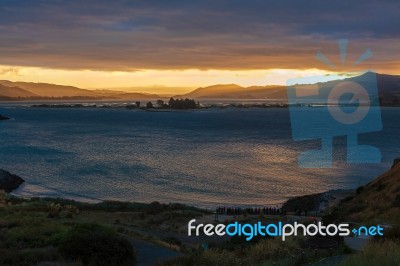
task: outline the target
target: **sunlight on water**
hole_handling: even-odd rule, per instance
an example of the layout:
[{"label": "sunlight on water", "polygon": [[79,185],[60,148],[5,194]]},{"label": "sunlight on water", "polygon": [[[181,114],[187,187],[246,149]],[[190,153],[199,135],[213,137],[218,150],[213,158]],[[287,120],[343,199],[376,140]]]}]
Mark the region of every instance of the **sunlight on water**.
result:
[{"label": "sunlight on water", "polygon": [[308,169],[297,167],[297,157],[300,151],[310,148],[318,148],[318,142],[293,142],[291,136],[288,109],[234,109],[160,113],[117,109],[38,109],[22,107],[1,109],[0,113],[15,118],[0,124],[0,167],[23,177],[27,182],[16,193],[20,195],[59,196],[91,201],[107,199],[149,202],[153,201],[186,203],[198,206],[235,205],[260,205],[280,202],[292,196],[325,191],[329,189],[350,188],[364,184],[389,167],[394,157],[400,154],[400,144],[397,139],[400,131],[397,119],[400,109],[383,109],[384,131],[363,135],[360,140],[377,146],[383,151],[383,163],[379,165],[348,166],[345,162],[345,138],[335,139],[334,167],[326,169]]}]

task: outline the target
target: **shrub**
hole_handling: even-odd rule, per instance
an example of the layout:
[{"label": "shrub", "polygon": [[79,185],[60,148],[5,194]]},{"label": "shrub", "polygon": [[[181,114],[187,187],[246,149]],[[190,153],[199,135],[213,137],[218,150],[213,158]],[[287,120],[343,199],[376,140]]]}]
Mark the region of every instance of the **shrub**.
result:
[{"label": "shrub", "polygon": [[60,213],[62,209],[61,205],[57,203],[58,204],[52,203],[51,203],[49,207],[49,211],[48,216],[50,218],[56,218],[60,217]]},{"label": "shrub", "polygon": [[[52,221],[39,216],[27,215],[23,214],[19,214],[15,216],[6,216],[4,220],[0,221],[0,224],[5,225],[0,227],[6,228],[0,235],[1,239],[0,244],[1,247],[10,248],[18,248],[18,249],[46,247],[49,243],[48,244],[48,239],[62,230],[63,226]],[[3,221],[7,221],[9,223],[4,223]]]},{"label": "shrub", "polygon": [[398,194],[395,198],[392,204],[393,207],[397,207],[400,206],[400,194]]},{"label": "shrub", "polygon": [[80,224],[73,227],[65,233],[59,244],[59,251],[65,259],[82,261],[84,265],[109,266],[117,265],[115,266],[132,265],[135,260],[135,255],[132,247],[130,243],[111,229],[100,225],[91,223],[92,224]]},{"label": "shrub", "polygon": [[365,187],[361,186],[357,188],[356,191],[357,194],[361,194],[364,190],[364,188]]},{"label": "shrub", "polygon": [[59,255],[55,249],[49,248],[44,249],[26,249],[22,250],[16,249],[0,249],[0,265],[26,266],[37,265],[41,262],[46,261],[50,262],[57,261],[61,259]]},{"label": "shrub", "polygon": [[400,241],[400,227],[399,225],[395,225],[389,229],[385,230],[383,236],[376,237],[376,239],[381,240],[381,239],[385,239],[397,241]]}]

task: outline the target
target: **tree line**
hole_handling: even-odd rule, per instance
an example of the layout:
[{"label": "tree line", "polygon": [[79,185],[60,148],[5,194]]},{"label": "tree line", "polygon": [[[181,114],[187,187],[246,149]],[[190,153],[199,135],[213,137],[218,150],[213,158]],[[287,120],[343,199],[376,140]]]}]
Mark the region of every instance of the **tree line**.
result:
[{"label": "tree line", "polygon": [[[189,98],[182,99],[178,99],[170,98],[168,102],[164,102],[163,100],[157,100],[155,104],[154,103],[150,101],[146,103],[145,108],[150,109],[156,108],[175,109],[183,109],[181,110],[190,109],[194,109],[199,108],[200,104],[193,99],[187,99]],[[141,108],[141,102],[137,101],[134,106],[128,106],[126,107],[130,109],[133,108]]]}]

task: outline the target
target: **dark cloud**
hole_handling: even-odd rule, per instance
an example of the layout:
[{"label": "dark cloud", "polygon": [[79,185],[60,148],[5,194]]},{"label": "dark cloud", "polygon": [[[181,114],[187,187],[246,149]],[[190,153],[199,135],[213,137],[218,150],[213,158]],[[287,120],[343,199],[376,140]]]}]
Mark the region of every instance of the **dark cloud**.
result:
[{"label": "dark cloud", "polygon": [[217,69],[307,68],[324,67],[312,59],[317,49],[323,49],[325,53],[331,56],[337,56],[337,47],[335,41],[339,38],[349,38],[355,45],[351,51],[355,57],[369,47],[373,49],[375,62],[369,66],[376,68],[389,67],[398,69],[400,32],[397,27],[400,23],[400,3],[396,1],[361,0],[328,2],[316,0],[300,1],[267,1],[263,0],[235,1],[221,0],[183,1],[108,1],[104,0],[94,1],[31,1],[2,1],[0,8],[0,64],[49,67],[69,69],[105,69],[109,70],[210,68]]}]

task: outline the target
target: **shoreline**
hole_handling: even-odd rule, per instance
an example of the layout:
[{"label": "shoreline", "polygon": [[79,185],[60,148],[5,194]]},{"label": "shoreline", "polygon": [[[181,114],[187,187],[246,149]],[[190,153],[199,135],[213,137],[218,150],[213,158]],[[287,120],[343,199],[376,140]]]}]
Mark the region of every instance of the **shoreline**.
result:
[{"label": "shoreline", "polygon": [[[123,204],[137,204],[150,205],[156,202],[159,204],[176,204],[207,211],[210,210],[216,210],[222,207],[231,208],[247,208],[277,207],[289,212],[293,212],[297,213],[298,211],[316,215],[317,216],[321,215],[327,209],[338,203],[345,198],[356,193],[358,188],[346,189],[333,189],[322,192],[295,196],[280,203],[266,203],[261,205],[257,204],[251,205],[224,205],[220,204],[216,205],[211,208],[207,207],[198,207],[194,205],[180,202],[168,202],[170,203],[155,201],[151,202],[147,202],[128,201],[100,199],[96,198],[79,195],[75,195],[71,194],[71,197],[50,196],[43,194],[42,196],[33,194],[27,195],[18,194],[18,190],[22,189],[26,186],[35,186],[37,185],[27,184],[24,179],[3,169],[0,169],[0,190],[3,190],[13,197],[29,200],[36,199],[49,199],[75,202],[79,204],[99,204],[109,202],[115,202]],[[400,158],[395,158],[391,167],[392,168],[400,163]],[[370,183],[374,182],[380,175],[369,182]],[[13,183],[12,187],[10,190],[9,183]],[[49,188],[39,187],[42,189],[47,189]]]},{"label": "shoreline", "polygon": [[[94,198],[82,195],[66,194],[57,194],[57,191],[51,191],[47,188],[25,183],[19,186],[19,187],[8,193],[10,196],[26,200],[33,200],[38,199],[53,200],[70,201],[75,202],[78,204],[99,204],[107,202],[115,202],[123,204],[140,204],[149,205],[155,202],[162,204],[176,204],[207,211],[215,211],[222,207],[234,209],[235,208],[245,209],[248,208],[261,208],[265,207],[278,208],[278,209],[283,208],[289,212],[295,212],[296,210],[305,211],[315,215],[322,214],[324,210],[351,194],[355,193],[356,189],[333,189],[318,193],[300,195],[292,197],[278,203],[252,204],[248,204],[244,205],[240,204],[218,204],[211,206],[203,206],[182,202],[164,202],[155,200],[151,202],[133,201]],[[32,186],[37,189],[48,190],[53,193],[42,193],[34,194],[34,192],[20,192],[27,186]]]},{"label": "shoreline", "polygon": [[[285,209],[291,213],[297,209],[314,213],[318,213],[325,208],[326,205],[331,205],[331,202],[341,194],[345,193],[346,194],[353,193],[357,188],[345,189],[347,188],[331,189],[316,193],[306,194],[290,197],[280,200],[273,200],[269,202],[253,204],[235,204],[209,203],[209,204],[190,202],[178,202],[172,201],[168,202],[151,199],[147,201],[134,201],[115,199],[103,199],[84,195],[65,192],[54,189],[37,184],[31,184],[20,177],[7,171],[0,169],[0,172],[6,173],[8,177],[16,180],[12,180],[8,179],[8,182],[17,182],[18,185],[14,186],[11,190],[9,188],[6,192],[12,196],[27,200],[40,198],[69,200],[81,203],[95,204],[110,201],[125,203],[151,204],[151,202],[158,202],[162,204],[179,204],[205,210],[216,210],[222,208],[238,209],[255,208],[270,208]],[[6,190],[4,186],[2,186],[2,180],[0,175],[0,190]]]}]

